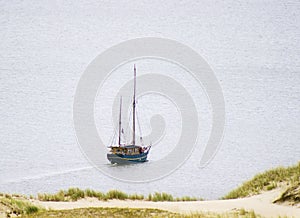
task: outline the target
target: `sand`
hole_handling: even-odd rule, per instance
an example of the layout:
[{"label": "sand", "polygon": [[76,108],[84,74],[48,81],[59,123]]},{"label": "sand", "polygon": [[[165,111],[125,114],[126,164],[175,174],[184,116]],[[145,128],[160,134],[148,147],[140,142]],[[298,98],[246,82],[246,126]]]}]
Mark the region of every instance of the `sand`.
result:
[{"label": "sand", "polygon": [[47,209],[60,210],[80,208],[97,207],[141,208],[153,208],[165,210],[178,213],[207,212],[223,213],[230,212],[243,208],[248,211],[253,210],[257,213],[265,217],[276,217],[281,216],[296,217],[300,217],[300,207],[274,204],[272,202],[281,192],[281,190],[278,189],[266,192],[262,194],[242,199],[224,200],[195,201],[189,202],[156,202],[144,201],[122,200],[118,200],[100,201],[94,198],[87,198],[79,200],[75,202],[44,202],[36,200],[32,200],[34,204],[42,206]]}]

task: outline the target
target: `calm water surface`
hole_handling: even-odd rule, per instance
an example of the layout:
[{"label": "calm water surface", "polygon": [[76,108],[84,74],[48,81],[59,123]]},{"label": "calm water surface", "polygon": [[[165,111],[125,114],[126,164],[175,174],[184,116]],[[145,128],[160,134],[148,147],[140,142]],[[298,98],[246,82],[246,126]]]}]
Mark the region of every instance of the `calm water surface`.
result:
[{"label": "calm water surface", "polygon": [[[287,166],[298,162],[300,155],[300,64],[300,31],[298,27],[300,19],[300,1],[203,1],[199,2],[183,1],[176,3],[169,1],[160,2],[134,1],[127,2],[109,1],[102,2],[90,1],[74,5],[67,1],[62,2],[50,1],[43,2],[23,1],[1,2],[0,85],[0,192],[13,192],[31,194],[42,192],[51,192],[72,187],[89,188],[105,191],[112,189],[119,189],[129,193],[145,193],[163,191],[178,196],[189,195],[211,199],[220,197],[242,182],[252,177],[256,173],[280,165]],[[178,169],[170,175],[155,181],[143,183],[132,183],[119,181],[105,175],[98,170],[93,168],[82,153],[77,141],[73,125],[72,108],[76,86],[85,68],[95,57],[106,49],[125,40],[147,36],[160,37],[174,39],[191,47],[204,57],[212,68],[223,90],[226,109],[226,123],[223,141],[214,159],[204,168],[198,168],[198,164],[211,128],[211,109],[203,91],[194,85],[193,81],[179,69],[167,63],[159,63],[152,60],[142,61],[138,63],[140,73],[163,73],[183,83],[191,94],[199,111],[199,136],[198,143],[189,159]],[[149,123],[152,115],[159,114],[165,119],[167,133],[160,143],[154,146],[147,164],[164,157],[173,147],[180,132],[180,115],[168,100],[155,96],[140,96],[139,112],[143,133],[148,134],[150,130]],[[106,114],[111,112],[110,106],[100,109],[98,103],[105,100],[109,102],[115,97],[109,95],[110,90],[116,90],[120,85],[116,79],[121,71],[125,72],[120,78],[125,81],[131,79],[131,66],[127,65],[115,72],[106,84],[107,89],[99,92],[95,104],[95,119],[99,133],[108,144],[113,132],[111,118]],[[118,167],[117,170],[123,171],[144,165]],[[173,135],[168,134],[170,129],[174,130]]]}]

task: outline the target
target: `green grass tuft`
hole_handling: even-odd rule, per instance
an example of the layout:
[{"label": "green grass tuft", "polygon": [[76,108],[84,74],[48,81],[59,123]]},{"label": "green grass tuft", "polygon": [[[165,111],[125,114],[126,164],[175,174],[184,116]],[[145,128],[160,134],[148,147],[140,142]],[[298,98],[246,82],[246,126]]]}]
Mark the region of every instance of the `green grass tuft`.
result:
[{"label": "green grass tuft", "polygon": [[144,195],[134,194],[132,194],[128,196],[129,199],[134,200],[144,200],[145,196],[144,198]]},{"label": "green grass tuft", "polygon": [[[6,214],[8,217],[12,216],[16,216],[20,215],[38,213],[36,212],[42,211],[42,208],[36,206],[32,204],[27,200],[23,197],[18,197],[9,195],[5,195],[1,197],[0,198],[0,205],[2,205],[6,208],[7,208]],[[10,197],[5,197],[8,196]]]},{"label": "green grass tuft", "polygon": [[35,213],[39,211],[39,208],[33,205],[29,205],[25,207],[25,210],[26,214],[30,214]]},{"label": "green grass tuft", "polygon": [[65,195],[65,196],[69,196],[70,197],[72,201],[77,201],[77,200],[85,197],[85,193],[84,191],[79,189],[80,188],[69,188],[66,194]]},{"label": "green grass tuft", "polygon": [[109,191],[108,191],[106,195],[107,199],[118,199],[123,200],[128,199],[128,195],[125,193],[121,191],[117,190],[111,190]]},{"label": "green grass tuft", "polygon": [[151,201],[155,201],[153,202],[162,201],[174,201],[174,199],[172,195],[162,192],[163,193],[155,192],[154,194],[150,194],[148,195],[148,199],[146,200]]},{"label": "green grass tuft", "polygon": [[101,192],[95,191],[90,189],[86,189],[84,193],[85,193],[85,197],[94,197],[99,199],[97,200],[107,200],[107,198],[105,194]]}]

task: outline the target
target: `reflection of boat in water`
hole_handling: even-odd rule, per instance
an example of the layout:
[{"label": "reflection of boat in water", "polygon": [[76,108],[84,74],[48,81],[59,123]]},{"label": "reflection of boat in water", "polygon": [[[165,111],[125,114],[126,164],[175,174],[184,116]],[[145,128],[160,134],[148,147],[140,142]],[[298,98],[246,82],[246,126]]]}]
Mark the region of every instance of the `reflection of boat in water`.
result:
[{"label": "reflection of boat in water", "polygon": [[135,134],[135,124],[136,102],[136,69],[134,65],[134,90],[132,108],[133,106],[133,128],[132,143],[128,144],[121,144],[121,140],[122,126],[121,119],[122,101],[122,97],[120,100],[120,105],[119,124],[118,145],[114,145],[109,147],[110,151],[107,155],[108,160],[113,164],[116,163],[116,164],[120,164],[139,163],[147,161],[147,156],[150,150],[151,146],[152,145],[146,146],[142,146],[136,145]]}]

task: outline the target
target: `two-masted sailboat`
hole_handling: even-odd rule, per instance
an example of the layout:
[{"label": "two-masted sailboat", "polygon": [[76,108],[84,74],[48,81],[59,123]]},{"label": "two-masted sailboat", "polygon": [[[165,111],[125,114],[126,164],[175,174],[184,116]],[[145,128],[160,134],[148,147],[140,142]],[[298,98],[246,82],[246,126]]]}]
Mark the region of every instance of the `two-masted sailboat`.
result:
[{"label": "two-masted sailboat", "polygon": [[122,109],[122,97],[120,100],[119,124],[118,139],[118,145],[114,145],[109,147],[110,151],[107,155],[108,160],[113,164],[120,164],[139,163],[147,161],[147,156],[150,150],[151,146],[152,145],[145,146],[141,146],[136,144],[136,138],[135,134],[136,120],[136,68],[134,64],[134,89],[132,107],[133,108],[132,113],[133,118],[132,129],[132,142],[128,144],[121,144],[122,122],[121,123]]}]

